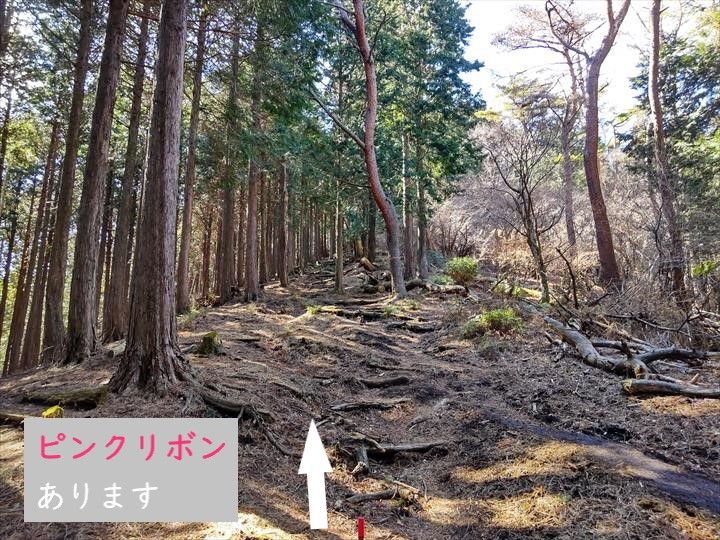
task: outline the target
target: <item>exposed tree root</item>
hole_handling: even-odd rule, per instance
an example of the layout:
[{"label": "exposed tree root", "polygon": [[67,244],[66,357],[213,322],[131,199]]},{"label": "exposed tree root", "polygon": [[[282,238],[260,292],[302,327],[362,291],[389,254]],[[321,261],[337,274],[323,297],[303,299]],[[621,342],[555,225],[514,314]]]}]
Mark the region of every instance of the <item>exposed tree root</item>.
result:
[{"label": "exposed tree root", "polygon": [[332,406],[330,410],[337,411],[350,411],[364,409],[389,409],[394,407],[399,404],[405,403],[410,401],[410,398],[396,398],[394,399],[390,399],[384,400],[380,399],[376,400],[368,400],[352,402],[342,403]]},{"label": "exposed tree root", "polygon": [[354,433],[350,436],[353,444],[358,444],[365,449],[367,455],[379,457],[386,459],[392,459],[396,453],[424,453],[437,448],[446,448],[449,441],[441,440],[394,444],[381,443],[361,433]]},{"label": "exposed tree root", "polygon": [[206,404],[221,414],[235,416],[241,419],[252,419],[260,417],[267,421],[274,421],[274,418],[270,412],[259,409],[251,404],[236,401],[221,397],[202,386],[197,389],[200,396]]},{"label": "exposed tree root", "polygon": [[358,379],[359,382],[369,388],[382,388],[387,387],[407,384],[410,382],[410,378],[404,375],[398,375],[400,376]]}]

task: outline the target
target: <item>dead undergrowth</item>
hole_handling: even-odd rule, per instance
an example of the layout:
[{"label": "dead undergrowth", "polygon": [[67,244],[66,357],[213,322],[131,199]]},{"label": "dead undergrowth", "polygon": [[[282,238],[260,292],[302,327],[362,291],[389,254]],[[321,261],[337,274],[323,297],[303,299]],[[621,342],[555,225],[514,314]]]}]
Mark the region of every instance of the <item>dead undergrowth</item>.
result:
[{"label": "dead undergrowth", "polygon": [[[180,334],[183,349],[199,342],[205,333],[215,330],[222,341],[223,354],[207,357],[187,354],[196,369],[230,398],[263,413],[248,415],[240,422],[239,520],[228,524],[28,524],[22,522],[22,432],[8,425],[0,433],[0,538],[318,538],[353,539],[356,516],[366,515],[369,538],[443,539],[508,538],[717,538],[720,533],[720,487],[715,479],[720,478],[720,401],[673,396],[641,398],[625,396],[617,378],[585,365],[571,353],[561,356],[545,337],[541,318],[525,314],[523,328],[511,335],[486,334],[474,340],[462,339],[462,324],[481,310],[510,306],[516,301],[474,289],[469,297],[418,292],[410,301],[389,303],[383,295],[329,295],[328,271],[322,268],[296,279],[289,290],[268,286],[260,303],[221,306],[189,321]],[[0,380],[0,409],[36,415],[43,408],[21,400],[30,391],[98,385],[108,380],[118,359],[97,357],[90,365],[37,372]],[[306,483],[297,470],[309,420],[314,417],[335,469],[328,478],[329,532],[311,534],[307,526]],[[66,409],[66,416],[193,416],[218,414],[189,392],[154,402],[140,395],[108,396],[93,410]],[[694,499],[662,485],[662,476],[703,486],[702,496]],[[720,381],[718,366],[705,366],[705,379]],[[368,469],[357,468],[365,449]]]}]

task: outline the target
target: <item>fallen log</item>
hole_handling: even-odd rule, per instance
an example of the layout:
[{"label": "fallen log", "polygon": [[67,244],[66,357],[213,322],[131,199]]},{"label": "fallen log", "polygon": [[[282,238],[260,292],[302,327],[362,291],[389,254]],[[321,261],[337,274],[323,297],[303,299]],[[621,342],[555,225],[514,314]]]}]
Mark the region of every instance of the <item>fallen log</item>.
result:
[{"label": "fallen log", "polygon": [[404,375],[400,375],[393,377],[383,377],[358,379],[359,382],[369,388],[382,388],[387,387],[407,384],[410,382],[410,378]]},{"label": "fallen log", "polygon": [[635,379],[623,380],[623,390],[630,395],[679,395],[694,398],[720,398],[720,388],[712,388],[702,387],[692,384],[684,384],[657,380]]},{"label": "fallen log", "polygon": [[90,409],[94,408],[107,397],[109,390],[107,385],[100,385],[99,387],[64,390],[57,390],[35,391],[25,394],[22,401],[26,402],[50,406],[59,405],[66,407],[82,409]]},{"label": "fallen log", "polygon": [[396,399],[381,400],[383,399],[373,400],[367,400],[352,402],[342,403],[331,406],[331,410],[336,411],[350,411],[364,409],[378,409],[385,410],[390,409],[400,404],[405,403],[410,401],[410,398],[394,398]]}]

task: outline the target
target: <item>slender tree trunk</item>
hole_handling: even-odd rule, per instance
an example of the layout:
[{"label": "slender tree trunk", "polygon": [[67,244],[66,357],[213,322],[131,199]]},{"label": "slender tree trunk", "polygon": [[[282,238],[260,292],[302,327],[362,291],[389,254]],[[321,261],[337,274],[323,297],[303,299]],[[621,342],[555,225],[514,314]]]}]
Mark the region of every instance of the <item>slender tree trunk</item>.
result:
[{"label": "slender tree trunk", "polygon": [[267,228],[267,175],[263,170],[260,174],[259,193],[260,191],[259,200],[260,207],[259,218],[260,231],[259,238],[259,280],[260,284],[264,284],[268,281],[266,232]]},{"label": "slender tree trunk", "polygon": [[29,292],[27,288],[29,279],[30,270],[29,259],[31,248],[32,217],[35,213],[36,185],[33,184],[28,219],[22,241],[23,247],[20,262],[14,303],[5,357],[5,365],[9,375],[22,369],[19,361],[21,350],[21,343],[27,312]]},{"label": "slender tree trunk", "polygon": [[[119,340],[125,336],[127,323],[129,264],[131,250],[130,233],[133,220],[135,180],[138,170],[138,143],[142,109],[142,103],[145,79],[145,67],[149,29],[148,18],[142,17],[132,92],[132,101],[129,120],[128,137],[125,158],[125,167],[122,180],[110,274],[106,303],[103,308],[102,341],[105,343]],[[143,0],[143,13],[149,13],[151,0]]]},{"label": "slender tree trunk", "polygon": [[363,64],[365,76],[366,102],[364,128],[364,139],[362,147],[364,155],[370,189],[376,204],[382,214],[385,223],[387,243],[394,292],[400,297],[406,296],[405,282],[403,275],[403,265],[400,249],[400,229],[396,212],[393,203],[385,193],[380,180],[375,147],[375,132],[377,120],[378,99],[375,60],[366,32],[364,6],[363,0],[353,0],[354,25],[349,19],[346,11],[339,9],[341,19],[354,35]]},{"label": "slender tree trunk", "polygon": [[[245,266],[245,301],[257,301],[259,289],[258,258],[258,226],[257,222],[258,184],[260,172],[256,156],[251,158],[248,183],[248,199]],[[253,61],[253,79],[251,101],[251,111],[254,131],[259,135],[262,131],[261,105],[262,101],[262,69],[264,58],[262,40],[262,28],[258,28]]]},{"label": "slender tree trunk", "polygon": [[4,194],[5,166],[7,151],[10,124],[11,120],[12,98],[12,94],[11,91],[8,95],[4,118],[2,131],[0,135],[0,214],[4,207]]},{"label": "slender tree trunk", "polygon": [[615,254],[612,234],[601,186],[598,158],[599,138],[599,112],[598,108],[599,90],[599,79],[601,66],[611,49],[620,27],[629,9],[630,0],[624,0],[617,15],[613,12],[612,3],[608,1],[608,32],[602,42],[600,47],[594,55],[586,57],[588,62],[588,71],[586,79],[586,115],[584,157],[584,166],[590,201],[594,220],[597,246],[600,264],[600,279],[609,284],[617,284],[620,280],[620,275]]},{"label": "slender tree trunk", "polygon": [[95,300],[98,293],[95,284],[99,255],[97,243],[100,231],[101,210],[104,201],[105,181],[108,170],[108,155],[116,92],[119,78],[123,39],[130,0],[110,0],[105,42],[102,57],[83,184],[79,209],[74,261],[69,302],[67,340],[64,362],[82,362],[94,352],[96,347],[95,325],[96,321]]},{"label": "slender tree trunk", "polygon": [[344,217],[342,211],[341,188],[341,181],[339,175],[336,179],[336,193],[334,226],[335,234],[334,240],[335,250],[335,291],[339,294],[344,294],[344,256],[343,233]]},{"label": "slender tree trunk", "polygon": [[238,207],[238,214],[237,221],[238,225],[237,230],[237,241],[236,282],[239,288],[240,287],[244,286],[245,252],[245,239],[244,228],[246,224],[247,195],[245,186],[241,183],[240,192],[240,197]]},{"label": "slender tree trunk", "polygon": [[51,179],[48,201],[46,206],[44,230],[41,237],[39,255],[41,257],[39,269],[40,277],[33,291],[25,338],[22,351],[22,364],[28,367],[33,367],[41,363],[40,351],[42,323],[42,316],[48,275],[49,255],[48,247],[52,245],[55,213],[54,207],[57,201],[57,193],[53,175]]},{"label": "slender tree trunk", "polygon": [[54,189],[55,165],[57,157],[57,150],[59,135],[59,121],[56,120],[53,124],[46,163],[42,189],[38,207],[38,211],[33,242],[25,287],[25,294],[29,296],[32,285],[32,297],[30,301],[29,317],[26,330],[24,316],[21,322],[22,328],[19,337],[24,333],[25,335],[21,350],[19,341],[16,349],[21,354],[19,363],[23,369],[34,367],[37,363],[37,353],[38,347],[35,340],[39,337],[40,322],[42,315],[42,302],[44,298],[44,279],[45,247],[48,225],[50,220],[52,196]]},{"label": "slender tree trunk", "polygon": [[10,39],[10,33],[9,31],[11,26],[13,13],[13,1],[0,0],[0,86],[5,82],[5,64],[4,60],[8,47]]},{"label": "slender tree trunk", "polygon": [[364,255],[370,260],[375,262],[377,254],[376,237],[376,208],[371,192],[368,208],[368,215],[367,238],[366,242],[363,242],[363,246],[365,250]]},{"label": "slender tree trunk", "polygon": [[425,192],[424,163],[424,151],[421,143],[418,139],[416,143],[416,162],[417,184],[418,216],[418,273],[420,278],[424,280],[428,279],[429,275],[429,267],[427,255],[428,238],[427,229],[427,210]]},{"label": "slender tree trunk", "polygon": [[192,217],[195,179],[196,173],[196,157],[201,95],[205,54],[205,45],[208,19],[207,4],[203,3],[197,31],[197,46],[193,82],[193,90],[188,142],[188,149],[186,170],[181,242],[178,260],[177,285],[177,313],[184,313],[190,310],[189,276],[190,270],[189,259],[192,236]]},{"label": "slender tree trunk", "polygon": [[413,221],[410,197],[411,187],[411,181],[408,164],[409,156],[409,142],[407,133],[402,133],[402,187],[403,209],[403,241],[404,263],[404,275],[405,279],[410,279],[414,278],[415,272],[415,256],[413,242]]},{"label": "slender tree trunk", "polygon": [[[108,291],[107,286],[103,287],[103,277],[107,274],[106,269],[106,261],[108,253],[112,253],[113,237],[112,233],[113,223],[113,207],[112,203],[113,189],[113,178],[112,171],[108,170],[104,199],[105,201],[102,215],[101,226],[100,245],[96,277],[96,285],[95,312],[99,314],[101,305],[101,292],[103,290],[106,304]],[[106,276],[105,283],[109,280]]]},{"label": "slender tree trunk", "polygon": [[288,204],[289,193],[288,191],[287,168],[287,160],[283,158],[280,162],[279,171],[279,184],[278,189],[280,197],[278,215],[277,246],[278,257],[277,262],[279,282],[281,287],[288,287],[288,229],[289,225]]},{"label": "slender tree trunk", "polygon": [[203,247],[202,270],[202,276],[201,281],[202,285],[201,292],[202,299],[208,299],[210,292],[210,275],[211,257],[212,239],[213,217],[214,213],[210,212],[207,219],[203,236]]},{"label": "slender tree trunk", "polygon": [[[4,268],[2,290],[0,294],[0,337],[3,335],[4,325],[7,306],[7,302],[9,283],[12,266],[12,262],[16,239],[18,219],[16,208],[14,206],[11,210],[10,227],[7,252],[4,263]],[[7,374],[7,363],[3,364],[3,375]]]},{"label": "slender tree trunk", "polygon": [[611,284],[619,282],[620,276],[615,254],[612,233],[602,191],[598,160],[599,134],[598,88],[599,82],[599,65],[591,64],[587,80],[586,130],[585,139],[584,164],[586,178],[595,227],[596,240],[600,263],[600,278],[603,282]]},{"label": "slender tree trunk", "polygon": [[120,392],[132,384],[153,393],[164,394],[179,382],[188,379],[190,368],[180,355],[177,341],[175,287],[176,218],[177,208],[177,174],[180,156],[180,130],[183,93],[183,65],[185,45],[186,0],[165,0],[160,18],[155,89],[145,193],[138,230],[133,274],[129,324],[126,351],[110,383],[112,391]]},{"label": "slender tree trunk", "polygon": [[88,58],[91,42],[91,30],[93,7],[93,0],[82,0],[79,41],[74,74],[73,91],[67,131],[65,137],[65,150],[62,167],[55,224],[51,249],[46,297],[43,343],[43,363],[48,364],[54,361],[64,339],[63,307],[69,231],[72,209],[75,172],[79,143],[79,134],[82,117],[85,84],[88,68]]},{"label": "slender tree trunk", "polygon": [[[235,169],[232,157],[229,153],[225,157],[225,174],[223,191],[222,233],[219,238],[221,243],[218,273],[219,287],[219,303],[227,303],[232,297],[232,292],[236,277],[234,245],[235,226],[234,222],[235,214],[235,200],[236,184]],[[239,67],[239,54],[240,38],[238,33],[234,38],[231,59],[231,72],[230,89],[228,97],[227,110],[228,123],[226,127],[228,148],[231,134],[233,120],[237,117],[237,103]]]},{"label": "slender tree trunk", "polygon": [[565,116],[562,122],[561,129],[561,148],[562,154],[563,176],[564,214],[565,219],[566,231],[571,253],[574,255],[576,251],[576,238],[574,212],[573,187],[573,170],[570,141],[570,137],[573,125],[568,119],[568,111],[566,110]]},{"label": "slender tree trunk", "polygon": [[680,303],[687,303],[687,291],[684,278],[685,258],[682,234],[676,210],[677,204],[676,195],[672,187],[671,176],[668,165],[663,122],[663,113],[660,96],[659,80],[660,62],[661,30],[660,26],[661,0],[653,0],[651,11],[652,45],[650,60],[650,75],[648,83],[649,98],[655,145],[655,162],[658,185],[660,193],[662,213],[667,223],[670,240],[670,265],[673,291]]}]

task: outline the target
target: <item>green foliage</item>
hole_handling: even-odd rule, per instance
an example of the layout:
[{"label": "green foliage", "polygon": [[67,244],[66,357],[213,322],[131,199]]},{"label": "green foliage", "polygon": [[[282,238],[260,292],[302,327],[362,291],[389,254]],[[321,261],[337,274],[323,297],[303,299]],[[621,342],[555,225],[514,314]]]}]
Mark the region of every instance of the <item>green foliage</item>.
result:
[{"label": "green foliage", "polygon": [[323,306],[319,305],[309,305],[307,306],[306,307],[306,313],[309,315],[315,315],[321,312]]},{"label": "green foliage", "polygon": [[433,276],[431,277],[431,281],[437,285],[443,286],[451,284],[452,280],[448,275],[444,274],[440,274],[440,275]]},{"label": "green foliage", "polygon": [[473,317],[467,321],[463,327],[462,332],[463,337],[467,338],[471,338],[483,335],[490,332],[505,335],[521,330],[523,326],[523,321],[512,308],[503,308],[491,310]]},{"label": "green foliage", "polygon": [[720,261],[710,260],[706,260],[708,261],[703,261],[694,266],[692,270],[692,276],[696,278],[706,277],[716,272],[716,271],[720,266]]},{"label": "green foliage", "polygon": [[467,287],[476,277],[478,270],[478,263],[473,257],[456,257],[447,262],[446,273],[452,278],[454,282],[465,287]]}]

